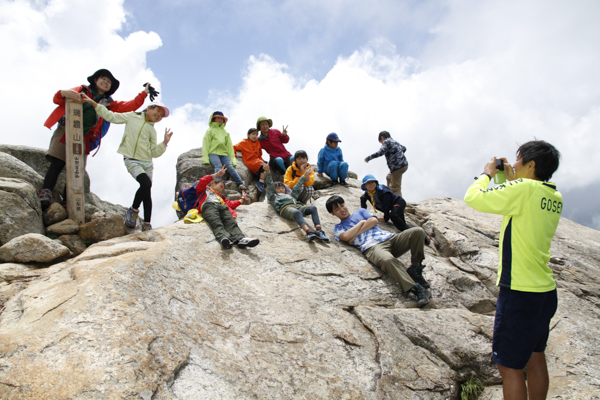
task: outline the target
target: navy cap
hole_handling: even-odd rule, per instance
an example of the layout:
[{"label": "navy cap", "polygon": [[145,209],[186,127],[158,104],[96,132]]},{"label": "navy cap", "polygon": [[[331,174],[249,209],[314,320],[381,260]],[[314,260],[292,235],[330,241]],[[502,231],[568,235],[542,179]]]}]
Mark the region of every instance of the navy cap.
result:
[{"label": "navy cap", "polygon": [[337,134],[338,133],[331,133],[327,136],[326,140],[331,140],[337,142],[342,142]]}]

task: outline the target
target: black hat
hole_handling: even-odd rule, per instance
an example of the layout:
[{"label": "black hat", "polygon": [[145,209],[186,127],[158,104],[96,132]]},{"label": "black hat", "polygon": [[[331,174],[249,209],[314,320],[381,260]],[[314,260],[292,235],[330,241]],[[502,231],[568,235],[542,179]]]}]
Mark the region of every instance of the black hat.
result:
[{"label": "black hat", "polygon": [[110,96],[115,93],[118,88],[120,83],[112,74],[109,70],[105,69],[100,69],[90,76],[87,79],[90,84],[91,85],[95,86],[95,80],[100,77],[108,77],[111,81],[111,87],[109,91],[104,94]]}]

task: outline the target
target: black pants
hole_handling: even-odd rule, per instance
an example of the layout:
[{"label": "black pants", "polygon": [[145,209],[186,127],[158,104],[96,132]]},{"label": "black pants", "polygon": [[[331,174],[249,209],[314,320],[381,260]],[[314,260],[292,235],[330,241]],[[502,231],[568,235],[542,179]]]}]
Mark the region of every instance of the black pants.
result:
[{"label": "black pants", "polygon": [[[43,183],[42,189],[48,189],[53,191],[57,181],[58,177],[64,168],[66,164],[64,161],[59,159],[52,156],[46,156],[50,161],[50,165],[46,173]],[[63,193],[63,200],[66,201],[66,184]]]},{"label": "black pants", "polygon": [[406,201],[401,197],[392,207],[390,214],[390,218],[395,226],[398,230],[403,231],[409,228],[409,227],[406,223],[404,215],[404,211],[406,206]]},{"label": "black pants", "polygon": [[139,182],[140,186],[135,195],[133,203],[131,208],[138,209],[143,201],[144,211],[144,220],[146,223],[150,223],[152,211],[152,205],[151,192],[152,182],[150,178],[147,174],[143,173],[136,177],[136,180]]}]

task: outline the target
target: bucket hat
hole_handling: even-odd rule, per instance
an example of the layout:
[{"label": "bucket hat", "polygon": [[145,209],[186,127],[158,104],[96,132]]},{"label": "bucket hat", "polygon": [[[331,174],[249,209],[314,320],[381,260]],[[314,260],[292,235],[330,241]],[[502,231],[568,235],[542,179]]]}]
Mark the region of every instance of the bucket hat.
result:
[{"label": "bucket hat", "polygon": [[273,124],[272,120],[267,118],[268,117],[261,116],[263,117],[258,118],[256,125],[257,129],[260,129],[260,124],[262,121],[266,121],[268,122],[268,126],[271,127],[273,126]]},{"label": "bucket hat", "polygon": [[95,85],[96,79],[103,76],[108,77],[111,81],[111,86],[110,90],[106,92],[106,96],[110,96],[115,93],[118,88],[120,83],[112,74],[109,70],[105,69],[98,69],[93,75],[86,77],[90,85]]},{"label": "bucket hat", "polygon": [[363,178],[361,188],[366,191],[367,190],[365,186],[365,184],[369,182],[373,182],[373,181],[377,184],[377,188],[380,189],[380,185],[379,185],[377,180],[374,176],[369,174],[370,175],[367,175]]}]

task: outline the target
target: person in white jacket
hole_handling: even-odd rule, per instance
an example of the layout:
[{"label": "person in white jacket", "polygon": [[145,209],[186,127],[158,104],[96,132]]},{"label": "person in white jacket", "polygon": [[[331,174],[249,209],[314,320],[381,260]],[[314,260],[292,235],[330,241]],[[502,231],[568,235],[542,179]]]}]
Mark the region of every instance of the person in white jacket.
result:
[{"label": "person in white jacket", "polygon": [[169,109],[158,101],[152,102],[146,109],[141,112],[115,113],[108,110],[102,105],[97,103],[82,93],[82,99],[93,106],[100,117],[112,123],[121,124],[126,124],[122,141],[118,149],[118,153],[123,155],[125,165],[129,173],[139,182],[140,186],[135,195],[132,205],[127,211],[125,219],[125,225],[130,228],[135,228],[139,211],[140,204],[144,204],[144,221],[142,225],[142,231],[152,230],[151,222],[152,204],[151,193],[153,166],[152,159],[159,157],[164,153],[173,133],[166,127],[164,136],[163,143],[157,144],[157,136],[154,124],[169,116]]}]

